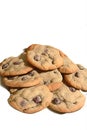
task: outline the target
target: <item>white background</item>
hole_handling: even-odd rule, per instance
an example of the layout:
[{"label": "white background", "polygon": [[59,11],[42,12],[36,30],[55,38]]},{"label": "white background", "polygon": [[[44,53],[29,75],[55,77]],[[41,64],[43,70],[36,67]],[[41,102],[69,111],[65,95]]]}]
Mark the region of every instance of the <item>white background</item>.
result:
[{"label": "white background", "polygon": [[[20,54],[24,48],[28,47],[29,45],[33,43],[46,44],[54,46],[60,49],[66,53],[75,63],[79,63],[87,67],[87,44],[86,46],[87,40],[87,1],[85,0],[0,0],[0,62],[5,58],[11,56],[16,56]],[[7,100],[9,96],[9,94],[1,85],[0,87],[0,129],[19,130],[19,129],[26,130],[32,129],[34,130],[38,129],[39,130],[49,129],[70,130],[70,129],[87,130],[87,102],[86,102],[84,107],[80,110],[76,112],[69,114],[57,114],[46,109],[40,112],[33,114],[25,114],[17,111],[8,105]]]}]

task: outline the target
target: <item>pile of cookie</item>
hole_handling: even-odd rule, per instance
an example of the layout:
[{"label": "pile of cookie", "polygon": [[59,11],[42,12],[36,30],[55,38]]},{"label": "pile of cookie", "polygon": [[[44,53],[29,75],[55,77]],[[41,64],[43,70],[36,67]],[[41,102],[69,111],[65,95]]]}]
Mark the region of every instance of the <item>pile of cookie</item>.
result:
[{"label": "pile of cookie", "polygon": [[54,47],[46,45],[34,44],[33,44],[28,47],[17,57],[10,57],[3,60],[0,64],[0,73],[2,85],[10,92],[10,97],[9,95],[8,103],[15,109],[25,113],[34,113],[40,111],[45,108],[49,108],[53,111],[60,113],[67,113],[74,112],[80,109],[84,106],[85,102],[85,95],[81,92],[83,91],[87,91],[87,83],[86,85],[87,77],[87,69],[80,65],[81,64],[76,64],[65,54],[60,50]]}]

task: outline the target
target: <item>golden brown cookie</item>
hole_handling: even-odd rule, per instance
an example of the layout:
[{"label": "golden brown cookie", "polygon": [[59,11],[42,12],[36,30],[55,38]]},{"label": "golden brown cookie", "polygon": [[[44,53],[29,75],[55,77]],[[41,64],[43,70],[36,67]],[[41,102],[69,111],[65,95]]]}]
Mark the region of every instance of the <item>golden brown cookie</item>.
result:
[{"label": "golden brown cookie", "polygon": [[85,100],[85,96],[78,90],[77,90],[74,88],[67,86],[65,84],[61,84],[63,85],[57,90],[53,91],[53,97],[51,102],[49,106],[50,109],[56,112],[63,113],[67,113],[74,112],[80,109],[84,106]]},{"label": "golden brown cookie", "polygon": [[3,76],[12,76],[24,74],[32,70],[34,68],[27,62],[26,57],[26,53],[22,53],[20,56],[16,57],[11,57],[7,58],[0,63],[0,75]]},{"label": "golden brown cookie", "polygon": [[68,85],[70,85],[78,89],[80,89],[84,91],[87,91],[87,69],[81,65],[78,65],[79,70],[76,72],[71,74],[65,75],[64,74],[64,79]]},{"label": "golden brown cookie", "polygon": [[38,69],[45,70],[52,70],[58,68],[62,65],[63,65],[63,61],[62,57],[61,57],[59,52],[58,49],[55,48],[50,46],[46,45],[33,44],[26,49],[27,55],[27,59],[29,62],[30,63],[34,66],[38,68]]},{"label": "golden brown cookie", "polygon": [[22,89],[17,91],[9,97],[8,101],[11,106],[16,109],[22,112],[27,113],[34,113],[40,111],[45,108],[49,105],[52,99],[52,97],[53,95],[45,85],[41,85],[36,87],[24,88]]},{"label": "golden brown cookie", "polygon": [[6,77],[3,77],[2,80],[4,84],[5,85],[11,87],[16,87],[14,88],[19,87],[17,88],[29,87],[30,85],[30,87],[38,84],[42,81],[41,80],[39,73],[35,70],[33,70],[27,73],[27,74],[16,76],[12,76],[8,77],[10,76]]},{"label": "golden brown cookie", "polygon": [[61,51],[59,49],[60,54],[63,59],[64,63],[63,65],[59,67],[59,71],[62,73],[63,73],[67,74],[75,72],[78,70],[78,66],[65,54]]},{"label": "golden brown cookie", "polygon": [[59,85],[62,80],[62,76],[60,72],[56,69],[54,70],[43,72],[40,73],[40,77],[42,78],[41,83],[41,84],[45,84],[44,85],[48,86],[49,90],[52,91],[53,91],[59,88],[61,86]]}]

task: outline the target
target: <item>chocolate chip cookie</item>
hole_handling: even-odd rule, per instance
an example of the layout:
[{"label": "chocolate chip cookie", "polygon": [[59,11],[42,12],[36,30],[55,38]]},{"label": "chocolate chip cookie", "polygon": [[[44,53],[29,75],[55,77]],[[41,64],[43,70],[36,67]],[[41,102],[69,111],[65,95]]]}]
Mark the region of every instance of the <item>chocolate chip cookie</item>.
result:
[{"label": "chocolate chip cookie", "polygon": [[47,87],[48,85],[49,90],[52,91],[53,91],[60,87],[59,83],[62,81],[62,76],[60,72],[56,69],[54,70],[43,72],[40,73],[40,77],[42,78],[41,83],[42,84],[46,85]]},{"label": "chocolate chip cookie", "polygon": [[57,90],[53,91],[53,97],[51,102],[49,106],[50,109],[56,112],[63,113],[67,113],[74,112],[82,108],[85,102],[85,96],[78,90],[76,90],[76,89],[69,86],[66,86],[65,84],[61,84],[63,85]]},{"label": "chocolate chip cookie", "polygon": [[78,70],[78,66],[65,54],[61,51],[59,51],[62,58],[63,58],[64,63],[60,68],[59,66],[59,70],[62,74],[63,73],[67,74],[75,72]]},{"label": "chocolate chip cookie", "polygon": [[47,107],[53,111],[60,113],[67,113],[74,112],[80,109],[84,106],[85,100],[85,96],[81,92],[79,89],[84,90],[82,91],[87,91],[87,83],[86,85],[87,79],[87,69],[80,65],[76,65],[69,57],[60,50],[51,46],[47,45],[33,44],[23,50],[23,53],[16,57],[7,57],[9,58],[3,60],[0,64],[1,85],[7,89],[10,94],[8,101],[8,102],[12,107],[21,112],[28,113],[35,113]]},{"label": "chocolate chip cookie", "polygon": [[40,83],[41,79],[39,73],[35,70],[33,70],[31,71],[26,74],[17,76],[13,76],[3,77],[2,80],[5,85],[11,87],[16,87],[14,88],[18,87],[21,88],[25,87],[29,87],[30,85],[30,87],[36,85]]},{"label": "chocolate chip cookie", "polygon": [[78,66],[79,70],[76,72],[71,74],[65,75],[64,74],[64,78],[67,83],[68,84],[78,89],[80,89],[84,91],[87,91],[87,69],[81,65],[78,64]]},{"label": "chocolate chip cookie", "polygon": [[40,86],[28,88],[24,88],[22,89],[17,91],[9,97],[8,101],[11,106],[16,109],[22,112],[27,113],[34,113],[39,111],[47,107],[47,105],[48,107],[52,99],[52,97],[53,95],[45,85],[40,85]]},{"label": "chocolate chip cookie", "polygon": [[20,56],[16,57],[11,57],[7,58],[0,63],[0,75],[3,76],[12,76],[24,74],[32,70],[34,68],[27,62],[26,57],[26,53],[22,53]]},{"label": "chocolate chip cookie", "polygon": [[52,70],[57,68],[61,66],[62,64],[63,66],[63,60],[61,56],[60,55],[59,50],[53,47],[46,45],[33,44],[26,49],[27,55],[27,59],[29,62],[30,63],[34,66],[38,68],[38,69],[45,70]]}]

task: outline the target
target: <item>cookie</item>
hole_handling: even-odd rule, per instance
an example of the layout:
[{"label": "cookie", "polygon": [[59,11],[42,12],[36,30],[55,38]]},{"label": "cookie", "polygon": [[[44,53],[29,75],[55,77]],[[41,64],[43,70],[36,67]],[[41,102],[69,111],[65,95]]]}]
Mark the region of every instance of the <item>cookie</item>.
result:
[{"label": "cookie", "polygon": [[74,112],[80,109],[84,106],[85,100],[85,96],[78,90],[77,90],[74,88],[64,85],[66,84],[61,84],[63,85],[58,89],[54,91],[53,92],[53,97],[51,102],[49,106],[50,109],[56,112],[63,113],[67,113]]},{"label": "cookie", "polygon": [[59,53],[58,49],[54,48],[50,46],[46,45],[33,44],[26,49],[27,55],[27,59],[29,62],[30,63],[34,66],[38,68],[38,69],[45,70],[52,70],[57,68],[61,66],[62,64],[63,66],[63,60]]},{"label": "cookie", "polygon": [[12,76],[8,77],[10,76],[6,77],[3,77],[2,80],[4,84],[5,85],[11,87],[16,87],[14,88],[19,87],[20,88],[32,86],[39,84],[41,80],[39,73],[35,70],[33,70],[27,73],[27,74],[16,76]]},{"label": "cookie", "polygon": [[62,81],[62,76],[60,72],[56,69],[54,70],[43,72],[40,73],[40,77],[42,78],[41,83],[42,84],[46,85],[47,87],[48,85],[49,90],[52,91],[53,91],[60,87],[59,83]]},{"label": "cookie", "polygon": [[71,74],[65,75],[64,74],[64,79],[68,85],[70,85],[78,89],[80,89],[84,91],[87,91],[87,69],[80,65],[78,65],[79,69],[77,72]]},{"label": "cookie", "polygon": [[27,62],[26,57],[26,53],[22,53],[20,56],[16,57],[11,57],[7,58],[0,63],[0,75],[3,76],[12,76],[24,74],[32,70],[34,68]]},{"label": "cookie", "polygon": [[24,88],[17,91],[9,97],[8,101],[11,106],[16,109],[22,112],[27,113],[34,113],[40,111],[45,108],[49,105],[52,99],[52,97],[53,95],[45,85],[39,85],[41,86],[26,88]]},{"label": "cookie", "polygon": [[59,66],[59,70],[62,74],[63,73],[67,74],[75,72],[78,70],[78,66],[65,54],[61,51],[59,51],[62,58],[63,58],[64,63],[60,68]]}]

